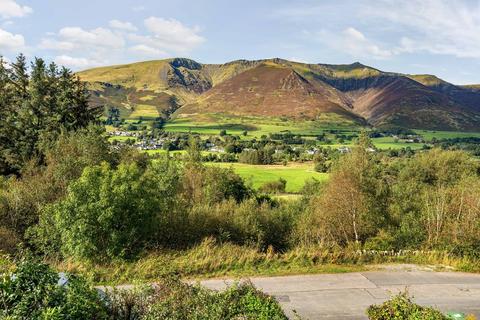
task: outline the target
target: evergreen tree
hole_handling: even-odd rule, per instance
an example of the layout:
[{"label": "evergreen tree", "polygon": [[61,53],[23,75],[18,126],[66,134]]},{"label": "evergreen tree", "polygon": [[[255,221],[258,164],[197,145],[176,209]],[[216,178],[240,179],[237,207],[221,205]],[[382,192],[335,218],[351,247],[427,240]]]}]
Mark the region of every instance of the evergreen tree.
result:
[{"label": "evergreen tree", "polygon": [[101,113],[102,107],[95,108],[89,107],[89,95],[85,84],[69,70],[65,68],[59,69],[57,65],[52,63],[48,66],[42,58],[36,58],[31,65],[31,72],[29,72],[25,56],[19,55],[9,69],[2,60],[0,69],[0,174],[20,173],[24,163],[32,159],[43,160],[43,151],[46,145],[51,144],[62,130],[70,131],[86,127],[90,123],[98,120]]}]

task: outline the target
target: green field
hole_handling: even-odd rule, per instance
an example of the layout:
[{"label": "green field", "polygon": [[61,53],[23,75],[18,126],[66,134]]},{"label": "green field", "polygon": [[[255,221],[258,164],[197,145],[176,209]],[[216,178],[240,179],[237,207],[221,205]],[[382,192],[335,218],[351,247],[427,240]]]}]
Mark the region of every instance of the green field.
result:
[{"label": "green field", "polygon": [[435,131],[419,130],[415,130],[416,133],[420,135],[425,139],[428,141],[435,137],[435,138],[439,139],[458,138],[464,138],[475,137],[480,138],[480,132],[463,132],[441,131]]},{"label": "green field", "polygon": [[129,119],[140,119],[140,118],[153,120],[154,119],[160,116],[155,106],[138,104],[133,108],[133,112],[130,114]]},{"label": "green field", "polygon": [[234,171],[247,181],[253,188],[257,189],[267,182],[276,181],[281,178],[287,180],[286,189],[287,193],[298,193],[304,185],[306,180],[313,178],[324,182],[328,177],[328,174],[315,172],[313,169],[313,163],[290,163],[286,166],[280,165],[253,165],[238,163],[207,163],[209,165],[227,168],[232,167]]},{"label": "green field", "polygon": [[204,121],[195,121],[185,118],[175,119],[166,124],[165,130],[169,132],[190,132],[205,135],[217,135],[222,130],[226,130],[228,134],[241,136],[244,131],[248,132],[246,139],[259,138],[263,135],[267,136],[272,133],[290,132],[297,135],[308,136],[313,136],[321,134],[325,130],[341,130],[345,132],[359,131],[358,127],[346,122],[341,124],[337,119],[301,120],[297,121],[291,120],[283,120],[279,118],[257,117],[240,117],[236,118],[230,117],[223,117],[218,114]]},{"label": "green field", "polygon": [[[218,116],[210,121],[195,121],[188,119],[175,119],[166,124],[165,131],[172,132],[196,133],[202,135],[218,135],[221,130],[226,130],[227,134],[238,135],[243,139],[259,138],[263,135],[267,136],[272,133],[280,133],[289,131],[294,134],[303,136],[310,139],[314,139],[314,136],[324,133],[329,130],[338,130],[340,134],[346,134],[359,133],[361,128],[348,123],[342,124],[333,120],[329,122],[325,120],[321,121],[294,121],[290,120],[284,121],[280,119],[270,118],[250,117],[228,118]],[[383,150],[392,149],[400,149],[404,148],[419,149],[423,147],[424,143],[409,143],[402,141],[395,142],[394,137],[381,137],[372,139],[376,147]],[[415,130],[427,140],[431,140],[432,137],[442,138],[451,137],[480,137],[480,133],[455,132],[435,131]],[[342,146],[350,146],[352,142],[339,143],[334,141],[332,144],[325,144],[326,147],[338,148]],[[327,134],[327,137],[333,139],[333,134]],[[242,136],[243,131],[247,131],[247,136]]]}]

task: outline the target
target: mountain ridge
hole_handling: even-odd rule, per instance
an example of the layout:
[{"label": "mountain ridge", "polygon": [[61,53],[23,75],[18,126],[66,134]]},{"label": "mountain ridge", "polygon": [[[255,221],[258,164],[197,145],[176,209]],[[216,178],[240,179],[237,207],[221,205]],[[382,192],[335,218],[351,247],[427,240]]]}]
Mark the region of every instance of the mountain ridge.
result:
[{"label": "mountain ridge", "polygon": [[387,72],[357,62],[340,65],[301,63],[278,58],[255,60],[236,60],[221,64],[202,64],[187,58],[173,58],[169,59],[145,61],[130,64],[96,68],[78,72],[79,77],[88,83],[92,94],[92,104],[121,107],[125,115],[139,107],[156,109],[159,113],[174,109],[176,117],[198,117],[211,113],[237,117],[242,116],[288,117],[295,119],[315,120],[320,116],[331,114],[342,117],[346,120],[378,126],[396,126],[419,129],[480,131],[480,91],[477,86],[457,86],[432,75],[415,75]]}]

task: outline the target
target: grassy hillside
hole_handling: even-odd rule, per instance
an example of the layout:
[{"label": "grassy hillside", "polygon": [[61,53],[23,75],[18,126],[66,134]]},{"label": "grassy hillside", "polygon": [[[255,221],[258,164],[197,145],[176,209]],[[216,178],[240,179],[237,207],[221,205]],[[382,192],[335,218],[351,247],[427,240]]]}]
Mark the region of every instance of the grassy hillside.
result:
[{"label": "grassy hillside", "polygon": [[[392,125],[416,129],[459,131],[480,131],[480,91],[474,86],[456,86],[444,81],[433,75],[407,75],[385,72],[357,63],[342,65],[306,64],[279,59],[259,60],[255,61],[239,60],[223,64],[201,64],[189,59],[177,58],[90,69],[79,73],[80,78],[89,83],[92,94],[92,103],[118,107],[125,119],[151,118],[163,115],[165,110],[177,110],[174,115],[174,122],[186,117],[190,122],[203,123],[208,126],[219,117],[235,119],[242,117],[284,118],[305,121],[336,118],[337,123],[381,126]],[[232,119],[216,125],[232,124]]]},{"label": "grassy hillside", "polygon": [[437,86],[442,84],[446,84],[447,83],[443,80],[433,75],[425,74],[420,74],[418,75],[408,75],[408,77],[424,85],[429,87],[432,86]]}]

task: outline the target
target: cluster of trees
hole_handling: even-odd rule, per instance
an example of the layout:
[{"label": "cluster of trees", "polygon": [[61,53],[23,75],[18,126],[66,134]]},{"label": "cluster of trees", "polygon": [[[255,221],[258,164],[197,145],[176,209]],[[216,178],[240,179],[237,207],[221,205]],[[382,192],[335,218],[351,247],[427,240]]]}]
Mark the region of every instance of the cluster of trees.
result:
[{"label": "cluster of trees", "polygon": [[[460,253],[478,254],[480,245],[480,163],[465,152],[439,149],[425,150],[409,157],[392,158],[383,153],[370,152],[371,141],[367,134],[362,134],[352,151],[342,156],[321,151],[316,160],[318,170],[330,170],[328,183],[307,182],[300,200],[285,202],[273,200],[261,193],[284,191],[286,181],[277,181],[256,192],[231,170],[202,165],[199,140],[181,141],[190,149],[184,159],[176,161],[167,156],[152,158],[127,146],[111,147],[103,128],[90,124],[98,119],[97,111],[88,107],[86,89],[66,70],[59,72],[54,64],[47,68],[41,60],[36,60],[29,75],[26,71],[24,58],[20,56],[11,69],[2,68],[4,83],[0,91],[2,106],[1,146],[2,172],[13,172],[17,174],[0,178],[0,249],[14,251],[16,244],[21,243],[40,255],[86,260],[133,259],[146,250],[162,247],[181,249],[189,247],[208,237],[265,250],[270,247],[278,252],[306,245],[362,246],[374,249],[430,248],[448,248]],[[275,149],[266,139],[249,141],[254,149],[241,152],[238,157],[242,162],[268,164],[275,160]],[[225,136],[230,143],[240,143]]]},{"label": "cluster of trees", "polygon": [[239,154],[238,158],[239,162],[243,163],[252,164],[259,164],[264,165],[273,164],[274,160],[273,156],[275,153],[274,147],[265,147],[267,148],[252,149],[248,149],[244,150]]},{"label": "cluster of trees", "polygon": [[[181,249],[197,244],[207,237],[214,237],[221,243],[227,241],[242,245],[254,246],[261,250],[283,251],[302,246],[361,246],[365,248],[383,250],[429,248],[450,249],[461,254],[478,255],[480,243],[480,182],[478,162],[464,152],[433,149],[409,158],[396,159],[368,151],[369,138],[363,135],[354,149],[334,163],[327,183],[309,182],[304,189],[304,196],[297,201],[277,202],[249,187],[232,170],[206,166],[201,163],[200,147],[193,142],[183,163],[173,160],[167,156],[151,159],[134,149],[110,149],[106,139],[95,126],[72,133],[63,133],[46,154],[45,165],[32,168],[20,178],[3,179],[0,191],[0,240],[5,246],[15,238],[39,254],[64,259],[107,261],[114,259],[133,259],[146,250],[159,247]],[[285,189],[285,181],[279,181],[263,187],[264,191],[273,192]]]},{"label": "cluster of trees", "polygon": [[366,151],[367,141],[361,143],[352,153],[344,156],[333,170],[329,181],[320,194],[311,200],[314,204],[305,218],[312,227],[304,231],[301,236],[308,241],[332,242],[346,245],[350,243],[359,243],[371,248],[385,250],[422,247],[450,249],[478,256],[480,241],[480,182],[478,161],[462,151],[445,151],[434,149],[418,154],[414,157],[394,160]]},{"label": "cluster of trees", "polygon": [[90,107],[88,103],[88,92],[85,85],[68,69],[59,67],[53,63],[47,65],[44,60],[37,58],[31,64],[30,69],[24,55],[19,55],[15,62],[8,64],[0,58],[0,174],[20,173],[26,162],[35,158],[41,162],[44,156],[43,151],[48,144],[55,139],[62,130],[74,130],[85,127],[90,123],[97,120],[101,111]]},{"label": "cluster of trees", "polygon": [[480,156],[480,137],[465,137],[463,138],[449,138],[439,139],[433,138],[432,141],[433,145],[443,149],[454,150],[463,150],[468,152],[475,156]]}]

